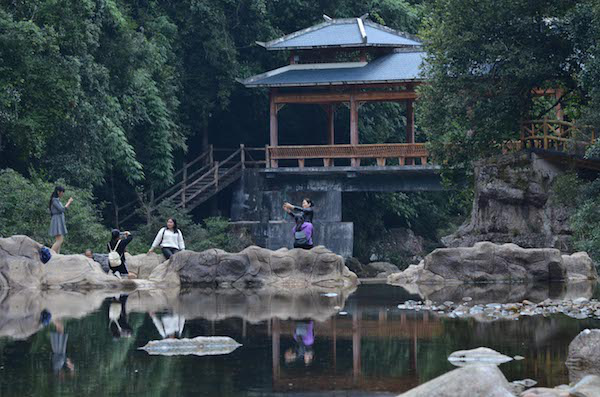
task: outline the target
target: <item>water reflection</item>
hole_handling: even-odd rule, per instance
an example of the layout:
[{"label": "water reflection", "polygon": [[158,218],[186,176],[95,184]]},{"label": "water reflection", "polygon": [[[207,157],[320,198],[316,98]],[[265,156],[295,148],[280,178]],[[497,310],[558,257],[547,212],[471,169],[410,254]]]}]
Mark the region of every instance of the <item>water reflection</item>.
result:
[{"label": "water reflection", "polygon": [[[522,355],[526,360],[505,363],[501,368],[509,380],[533,378],[543,387],[568,382],[568,373],[564,364],[569,343],[582,329],[600,327],[598,320],[577,320],[563,316],[522,318],[518,321],[477,322],[471,319],[450,319],[429,313],[399,310],[396,305],[409,299],[418,300],[423,297],[405,289],[383,285],[360,286],[352,295],[342,291],[304,290],[285,293],[275,290],[246,291],[230,290],[140,291],[122,294],[93,291],[85,294],[63,291],[31,293],[4,292],[0,307],[0,395],[140,395],[273,396],[290,393],[330,396],[332,390],[351,390],[353,395],[381,393],[395,395],[453,369],[446,357],[454,351],[486,346],[509,356]],[[217,356],[152,356],[138,349],[150,341],[177,338],[193,338],[198,336],[229,336],[244,345],[228,354]],[[484,290],[466,289],[462,291],[483,303],[524,296],[521,288],[507,290],[491,286],[487,301]],[[524,295],[543,298],[547,294],[558,294],[552,287],[538,286]],[[462,292],[455,290],[433,291],[442,299],[458,300]],[[61,324],[65,344],[51,345],[52,332],[61,335],[56,323]],[[53,355],[56,351],[57,366],[63,361],[56,377]]]}]

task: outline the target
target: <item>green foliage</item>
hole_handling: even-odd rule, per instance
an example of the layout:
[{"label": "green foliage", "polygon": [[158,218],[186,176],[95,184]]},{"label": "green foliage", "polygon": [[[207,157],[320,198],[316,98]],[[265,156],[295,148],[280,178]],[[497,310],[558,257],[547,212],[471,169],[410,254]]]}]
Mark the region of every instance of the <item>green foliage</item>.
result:
[{"label": "green foliage", "polygon": [[[24,234],[43,244],[51,246],[55,239],[48,235],[50,221],[50,217],[48,205],[50,196],[56,184],[43,181],[39,179],[28,180],[13,170],[6,169],[0,171],[0,227],[0,236],[9,236],[17,234]],[[102,249],[109,236],[108,230],[102,225],[95,198],[89,190],[74,188],[65,184],[65,200],[73,196],[74,201],[65,214],[68,232],[66,236],[62,251],[66,253],[83,253],[87,248]],[[64,184],[60,181],[56,183]]]},{"label": "green foliage", "polygon": [[227,219],[219,217],[206,218],[203,225],[193,222],[192,217],[187,210],[175,207],[167,201],[162,203],[150,219],[149,223],[143,225],[134,231],[134,240],[128,245],[129,253],[136,254],[147,252],[160,229],[166,225],[166,221],[170,218],[176,219],[178,227],[182,232],[187,249],[198,252],[212,248],[218,248],[230,252],[238,252],[253,243],[245,231],[233,231]]},{"label": "green foliage", "polygon": [[446,164],[452,179],[470,173],[472,161],[500,152],[503,141],[518,138],[520,120],[541,117],[548,109],[539,114],[534,113],[534,101],[530,91],[538,87],[564,87],[573,96],[572,89],[578,85],[575,79],[581,65],[572,59],[577,50],[573,36],[565,33],[564,22],[569,18],[576,2],[566,2],[558,0],[540,2],[504,0],[465,1],[461,0],[435,0],[427,3],[424,24],[421,34],[427,51],[427,65],[424,71],[431,83],[420,88],[421,99],[417,111],[419,124],[426,132],[433,153],[440,163]]},{"label": "green foliage", "polygon": [[573,206],[580,198],[581,189],[584,181],[580,180],[575,172],[570,172],[556,177],[552,185],[552,192],[557,202],[558,203],[565,206]]}]

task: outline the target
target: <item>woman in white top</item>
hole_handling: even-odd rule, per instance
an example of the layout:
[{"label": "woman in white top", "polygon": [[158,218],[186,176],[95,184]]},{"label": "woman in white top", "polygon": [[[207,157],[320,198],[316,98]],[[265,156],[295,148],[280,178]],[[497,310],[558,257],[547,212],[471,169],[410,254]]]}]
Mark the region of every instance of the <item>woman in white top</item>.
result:
[{"label": "woman in white top", "polygon": [[164,227],[158,232],[154,241],[148,253],[153,252],[155,248],[161,246],[162,252],[166,259],[170,259],[171,256],[180,251],[185,249],[185,245],[182,233],[177,227],[176,219],[170,218],[166,222],[166,227]]}]

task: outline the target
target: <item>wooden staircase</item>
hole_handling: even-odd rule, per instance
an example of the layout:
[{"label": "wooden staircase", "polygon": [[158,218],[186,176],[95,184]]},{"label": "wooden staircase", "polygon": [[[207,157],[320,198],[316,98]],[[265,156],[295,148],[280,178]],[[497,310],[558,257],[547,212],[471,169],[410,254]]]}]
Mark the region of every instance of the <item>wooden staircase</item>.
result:
[{"label": "wooden staircase", "polygon": [[[266,160],[255,160],[252,154],[259,158],[264,156],[265,148],[246,148],[243,144],[237,149],[214,149],[211,144],[208,150],[192,161],[184,164],[182,168],[174,174],[174,179],[179,181],[171,186],[154,198],[146,206],[146,211],[151,212],[155,210],[161,202],[170,200],[176,208],[184,208],[191,210],[202,204],[226,188],[241,177],[243,170],[247,167],[265,167]],[[136,213],[133,209],[135,204],[141,202],[141,198],[116,209],[116,224],[125,222],[132,218]],[[118,213],[127,208],[131,208],[127,216],[119,220]]]}]

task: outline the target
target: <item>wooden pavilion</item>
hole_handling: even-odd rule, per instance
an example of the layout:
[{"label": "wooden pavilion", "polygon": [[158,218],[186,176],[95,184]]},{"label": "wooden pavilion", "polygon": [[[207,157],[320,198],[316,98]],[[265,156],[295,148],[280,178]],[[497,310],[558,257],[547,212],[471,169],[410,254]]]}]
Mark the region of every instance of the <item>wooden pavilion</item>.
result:
[{"label": "wooden pavilion", "polygon": [[[298,166],[303,169],[306,159],[322,159],[324,167],[333,166],[336,158],[349,158],[353,167],[359,167],[361,159],[370,158],[377,159],[377,166],[385,166],[388,158],[398,159],[399,165],[412,164],[426,164],[428,155],[424,145],[415,143],[414,113],[415,87],[423,82],[420,76],[420,68],[425,54],[416,38],[370,21],[366,15],[359,18],[333,19],[324,15],[325,22],[290,34],[271,41],[257,43],[270,51],[281,50],[289,51],[289,65],[241,80],[244,85],[250,88],[261,87],[270,89],[270,144],[267,148],[267,166],[278,167],[278,160],[298,160]],[[327,115],[327,145],[298,146],[279,146],[278,112],[285,104],[321,104]],[[404,102],[406,106],[406,143],[361,145],[359,141],[358,120],[360,107],[364,102]],[[350,111],[350,144],[336,145],[334,131],[334,115],[338,105],[347,105]]]}]

